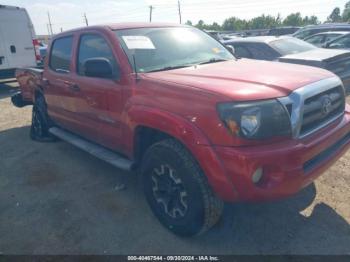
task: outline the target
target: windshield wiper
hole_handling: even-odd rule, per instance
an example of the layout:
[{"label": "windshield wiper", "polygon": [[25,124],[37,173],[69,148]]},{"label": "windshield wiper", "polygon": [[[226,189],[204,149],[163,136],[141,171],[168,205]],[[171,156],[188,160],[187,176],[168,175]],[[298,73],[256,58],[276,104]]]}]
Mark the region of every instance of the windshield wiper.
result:
[{"label": "windshield wiper", "polygon": [[198,63],[198,65],[200,65],[214,63],[218,62],[229,61],[228,59],[215,58],[211,58],[210,60]]},{"label": "windshield wiper", "polygon": [[183,65],[173,66],[169,66],[153,70],[147,72],[155,72],[164,71],[178,69],[188,67],[194,66],[192,64],[190,65]]},{"label": "windshield wiper", "polygon": [[147,72],[154,72],[165,71],[170,70],[177,69],[199,65],[214,63],[218,62],[229,61],[228,59],[214,58],[211,59],[207,61],[196,63],[183,65],[173,66],[169,66],[153,70]]}]

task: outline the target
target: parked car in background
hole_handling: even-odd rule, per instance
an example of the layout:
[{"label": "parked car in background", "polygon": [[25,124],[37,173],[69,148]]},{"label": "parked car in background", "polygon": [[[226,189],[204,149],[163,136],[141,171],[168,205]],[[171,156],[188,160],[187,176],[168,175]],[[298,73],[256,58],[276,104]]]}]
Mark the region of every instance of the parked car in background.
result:
[{"label": "parked car in background", "polygon": [[295,37],[301,39],[305,39],[305,38],[315,34],[323,32],[338,31],[350,31],[350,24],[348,23],[325,23],[327,24],[312,25],[306,26],[300,29],[292,35]]},{"label": "parked car in background", "polygon": [[192,236],[205,232],[217,222],[222,214],[224,201],[259,201],[283,198],[294,194],[311,183],[350,148],[350,108],[346,105],[343,85],[338,77],[328,71],[317,68],[244,59],[237,60],[225,47],[208,35],[195,28],[175,24],[153,23],[126,23],[102,26],[86,27],[57,34],[51,42],[43,70],[22,69],[17,71],[17,76],[22,92],[13,96],[13,103],[18,106],[28,103],[34,104],[32,117],[31,138],[37,141],[48,141],[54,135],[124,170],[138,169],[146,200],[154,214],[165,227],[174,233],[183,236]]},{"label": "parked car in background", "polygon": [[350,32],[346,32],[348,33],[342,35],[335,39],[331,41],[326,43],[324,46],[325,48],[334,49],[350,49]]},{"label": "parked car in background", "polygon": [[44,63],[44,60],[47,54],[47,45],[41,44],[40,49],[39,47],[40,57],[40,63],[39,61],[38,66],[41,66],[42,67]]},{"label": "parked car in background", "polygon": [[313,35],[308,37],[304,39],[303,40],[318,47],[323,47],[326,43],[331,41],[341,36],[350,33],[345,31],[344,31],[341,31],[337,32],[324,32]]},{"label": "parked car in background", "polygon": [[313,66],[323,68],[331,71],[338,75],[342,79],[348,91],[350,88],[350,52],[345,50],[334,50],[319,48],[302,40],[293,37],[283,36],[281,37],[265,36],[259,37],[251,37],[231,40],[223,42],[226,44],[233,47],[236,56],[243,58],[248,58],[262,60],[286,62],[290,63]]},{"label": "parked car in background", "polygon": [[12,6],[0,5],[0,77],[9,77],[14,76],[14,69],[20,67],[29,66],[35,66],[40,62],[39,43],[36,37],[33,25],[27,11],[23,8],[16,7]]},{"label": "parked car in background", "polygon": [[302,27],[287,26],[285,27],[278,27],[270,29],[267,34],[269,36],[275,36],[290,35],[294,33],[300,29]]}]

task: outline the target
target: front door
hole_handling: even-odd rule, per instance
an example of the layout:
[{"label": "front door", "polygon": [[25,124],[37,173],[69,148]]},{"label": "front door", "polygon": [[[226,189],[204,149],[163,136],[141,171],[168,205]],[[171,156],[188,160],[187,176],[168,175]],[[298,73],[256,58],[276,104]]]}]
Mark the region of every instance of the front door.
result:
[{"label": "front door", "polygon": [[[77,101],[79,105],[79,119],[85,123],[81,126],[87,125],[93,128],[94,135],[97,139],[98,143],[115,150],[120,149],[122,132],[121,121],[120,122],[122,107],[122,86],[119,82],[119,67],[111,46],[107,39],[102,35],[96,32],[86,33],[80,36],[77,52],[75,83],[79,88],[80,95]],[[112,77],[91,77],[86,75],[84,69],[84,61],[95,58],[103,58],[108,59],[112,67]]]}]

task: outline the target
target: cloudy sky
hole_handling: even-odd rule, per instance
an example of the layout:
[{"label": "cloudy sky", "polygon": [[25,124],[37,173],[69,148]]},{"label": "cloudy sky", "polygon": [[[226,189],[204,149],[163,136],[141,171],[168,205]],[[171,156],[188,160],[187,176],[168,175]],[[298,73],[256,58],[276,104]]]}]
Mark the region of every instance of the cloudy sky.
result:
[{"label": "cloudy sky", "polygon": [[[25,7],[28,11],[34,24],[37,34],[47,34],[47,27],[48,21],[47,12],[50,12],[54,33],[59,32],[61,28],[65,30],[84,25],[83,13],[86,13],[90,25],[108,23],[128,21],[148,21],[149,17],[149,6],[154,5],[153,16],[153,21],[179,22],[177,4],[177,0],[66,0],[58,0],[54,1],[44,0],[0,0],[1,4]],[[347,0],[240,0],[180,0],[182,9],[182,17],[183,21],[190,20],[195,23],[202,18],[207,23],[211,23],[215,21],[220,23],[226,18],[232,16],[236,16],[240,18],[251,18],[263,14],[277,15],[279,12],[283,18],[291,12],[300,12],[304,15],[317,15],[323,22],[335,7],[343,8]]]}]

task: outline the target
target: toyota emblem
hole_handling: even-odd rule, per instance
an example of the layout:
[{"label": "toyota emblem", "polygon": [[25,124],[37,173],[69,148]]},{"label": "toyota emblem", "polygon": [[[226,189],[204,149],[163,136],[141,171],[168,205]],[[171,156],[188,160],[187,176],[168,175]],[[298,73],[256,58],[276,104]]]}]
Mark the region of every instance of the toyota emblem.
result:
[{"label": "toyota emblem", "polygon": [[332,108],[332,101],[329,96],[324,96],[326,97],[323,97],[321,102],[322,106],[322,112],[324,115],[328,115],[330,112]]}]

